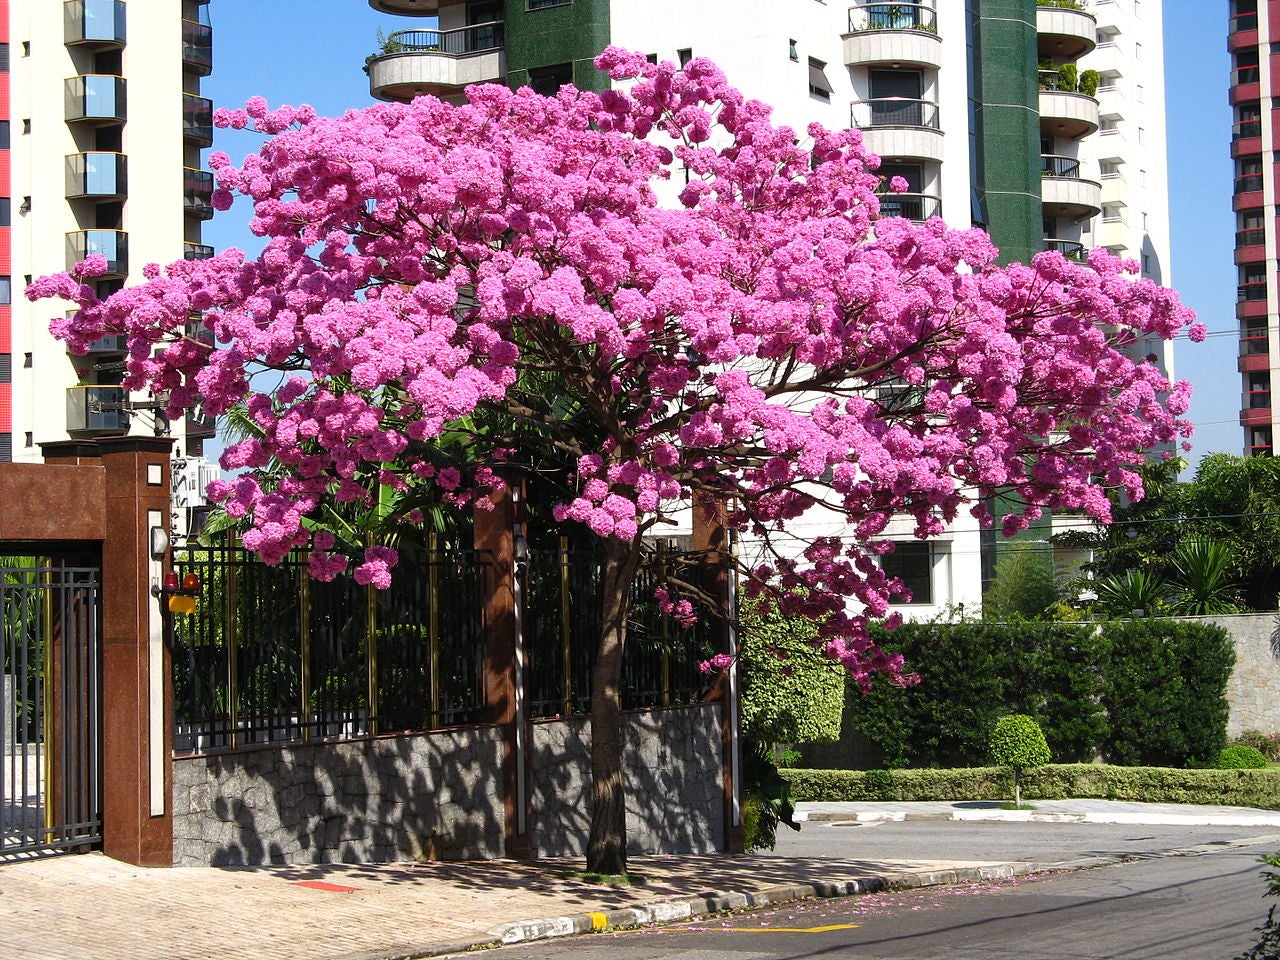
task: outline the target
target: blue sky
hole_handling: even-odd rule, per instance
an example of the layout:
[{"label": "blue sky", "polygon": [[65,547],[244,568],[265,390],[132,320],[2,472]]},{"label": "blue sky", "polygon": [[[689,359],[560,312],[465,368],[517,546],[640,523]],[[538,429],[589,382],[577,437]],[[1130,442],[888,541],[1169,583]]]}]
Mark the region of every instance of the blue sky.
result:
[{"label": "blue sky", "polygon": [[[1232,167],[1229,155],[1231,114],[1227,101],[1229,58],[1226,51],[1227,4],[1221,0],[1164,0],[1165,46],[1172,240],[1172,283],[1211,331],[1205,344],[1179,342],[1175,354],[1176,375],[1192,382],[1196,390],[1189,418],[1197,424],[1193,461],[1206,452],[1241,453],[1240,380],[1236,370],[1237,338],[1234,312],[1236,281],[1232,252],[1235,224],[1231,206]],[[239,106],[252,95],[263,95],[272,105],[309,103],[325,115],[370,103],[362,62],[375,49],[377,33],[423,25],[421,20],[396,18],[374,12],[363,0],[306,0],[306,16],[299,16],[298,4],[240,0],[217,0],[209,6],[215,32],[215,69],[202,88],[219,106]],[[219,246],[252,246],[244,228],[248,207],[239,203],[206,226],[206,242]],[[259,142],[252,134],[218,131],[215,148],[227,152],[236,163]]]}]

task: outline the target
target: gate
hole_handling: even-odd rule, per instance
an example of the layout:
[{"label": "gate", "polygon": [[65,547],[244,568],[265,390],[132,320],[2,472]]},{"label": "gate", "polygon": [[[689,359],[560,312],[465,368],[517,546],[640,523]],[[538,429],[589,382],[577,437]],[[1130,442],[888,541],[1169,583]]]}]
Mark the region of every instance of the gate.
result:
[{"label": "gate", "polygon": [[0,557],[0,613],[3,617],[3,672],[0,681],[0,857],[83,850],[101,843],[100,628],[100,569],[58,559],[4,556]]}]

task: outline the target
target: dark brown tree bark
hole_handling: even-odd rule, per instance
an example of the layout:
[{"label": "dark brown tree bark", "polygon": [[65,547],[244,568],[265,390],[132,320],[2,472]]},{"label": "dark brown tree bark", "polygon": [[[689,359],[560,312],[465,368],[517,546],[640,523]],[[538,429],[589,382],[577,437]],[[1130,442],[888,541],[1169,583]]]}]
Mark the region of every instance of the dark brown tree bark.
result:
[{"label": "dark brown tree bark", "polygon": [[625,787],[622,760],[624,741],[621,718],[620,688],[631,590],[640,560],[640,540],[625,542],[611,537],[606,539],[603,578],[603,611],[600,642],[592,680],[591,735],[592,806],[590,833],[587,852],[587,870],[594,872],[613,875],[626,873]]}]

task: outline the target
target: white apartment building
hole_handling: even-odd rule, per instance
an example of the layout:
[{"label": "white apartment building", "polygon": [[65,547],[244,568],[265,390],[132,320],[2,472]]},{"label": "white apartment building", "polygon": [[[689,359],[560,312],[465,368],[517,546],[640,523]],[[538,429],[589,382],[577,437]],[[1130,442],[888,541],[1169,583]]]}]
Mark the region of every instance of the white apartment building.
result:
[{"label": "white apartment building", "polygon": [[199,455],[203,439],[213,435],[213,423],[193,418],[170,424],[161,416],[162,398],[125,392],[120,386],[125,346],[121,337],[103,337],[86,356],[73,356],[48,331],[52,302],[28,303],[22,291],[32,278],[62,270],[92,252],[106,255],[109,273],[95,281],[103,293],[142,280],[143,265],[213,255],[201,241],[201,223],[211,215],[212,176],[201,165],[201,150],[212,142],[212,103],[200,95],[201,78],[212,70],[212,35],[205,0],[0,0],[0,27],[5,55],[0,90],[0,213],[0,287],[4,294],[0,323],[0,460],[40,461],[40,443],[135,433],[174,436],[177,456]]}]

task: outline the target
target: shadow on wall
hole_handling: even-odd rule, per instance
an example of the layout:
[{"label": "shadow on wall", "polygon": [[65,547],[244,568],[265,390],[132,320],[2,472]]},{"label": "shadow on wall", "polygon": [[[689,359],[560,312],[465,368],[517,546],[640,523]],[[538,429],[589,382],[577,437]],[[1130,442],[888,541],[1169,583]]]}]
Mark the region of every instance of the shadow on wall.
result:
[{"label": "shadow on wall", "polygon": [[503,851],[503,806],[500,794],[501,744],[499,727],[486,726],[426,734],[256,750],[251,752],[179,759],[174,762],[174,862],[179,865],[244,865],[444,859],[480,859],[500,857]]},{"label": "shadow on wall", "polygon": [[[624,767],[627,789],[626,810],[629,855],[712,853],[724,848],[724,822],[719,703],[624,713],[626,732]],[[535,857],[578,857],[585,854],[590,825],[590,728],[585,716],[531,724],[530,753],[532,819],[530,833]]]}]

